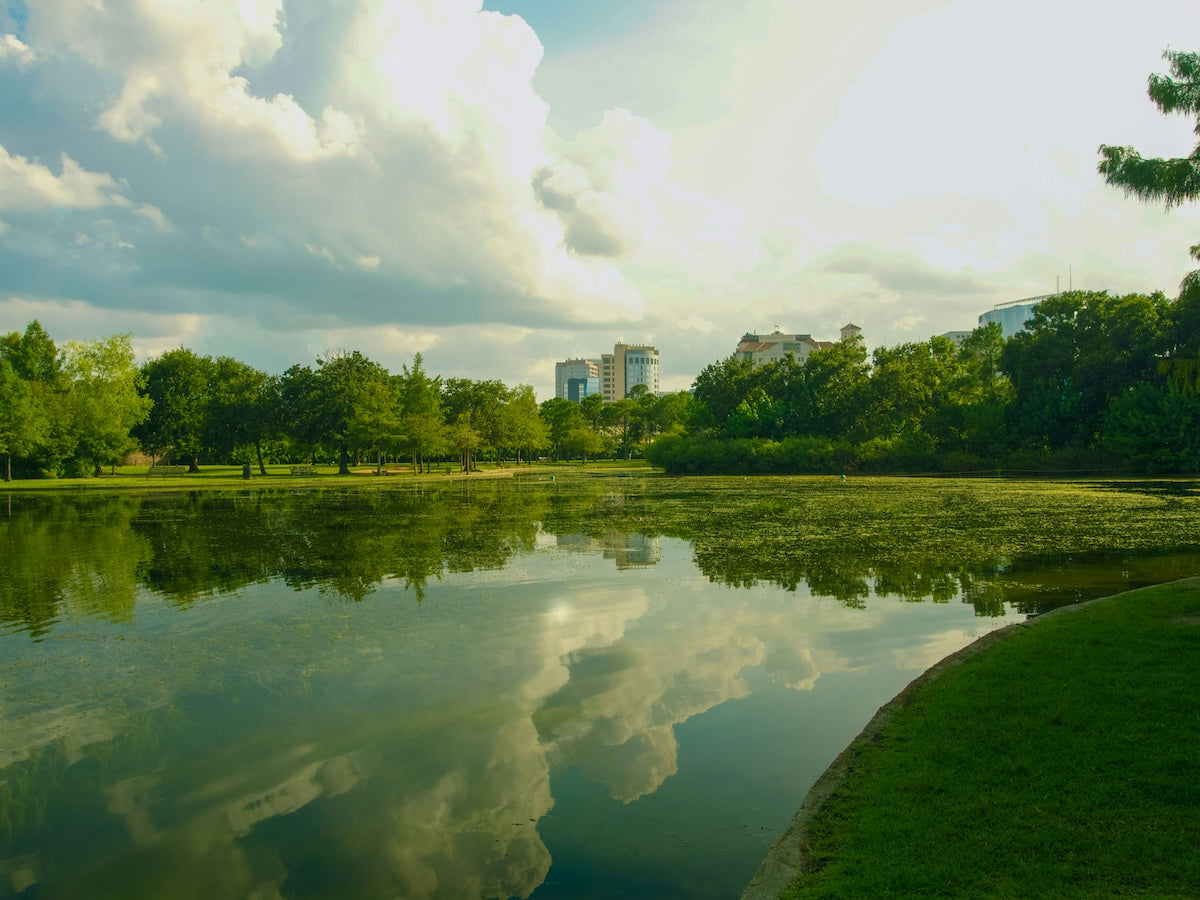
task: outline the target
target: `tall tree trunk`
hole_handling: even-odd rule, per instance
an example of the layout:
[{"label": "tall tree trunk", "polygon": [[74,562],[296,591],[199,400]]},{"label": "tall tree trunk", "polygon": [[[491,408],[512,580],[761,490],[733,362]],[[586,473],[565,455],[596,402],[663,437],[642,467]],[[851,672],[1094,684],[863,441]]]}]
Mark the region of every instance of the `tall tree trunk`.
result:
[{"label": "tall tree trunk", "polygon": [[260,475],[262,476],[266,476],[266,472],[262,453],[260,441],[256,439],[255,443],[255,447]]},{"label": "tall tree trunk", "polygon": [[12,482],[11,467],[11,454],[6,454],[6,471],[5,482]]},{"label": "tall tree trunk", "polygon": [[195,474],[199,473],[198,460],[198,451],[192,453],[189,462],[188,474]]},{"label": "tall tree trunk", "polygon": [[348,455],[348,449],[346,445],[342,443],[339,453],[339,475],[349,475],[350,473]]}]

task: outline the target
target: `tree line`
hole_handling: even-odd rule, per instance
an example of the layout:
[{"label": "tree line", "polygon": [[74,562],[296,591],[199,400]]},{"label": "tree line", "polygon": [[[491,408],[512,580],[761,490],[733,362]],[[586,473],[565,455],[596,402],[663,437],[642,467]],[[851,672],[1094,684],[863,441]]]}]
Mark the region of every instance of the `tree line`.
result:
[{"label": "tree line", "polygon": [[180,346],[138,365],[127,334],[57,346],[39,322],[33,320],[24,331],[0,336],[0,454],[5,458],[5,478],[97,475],[135,449],[163,462],[186,464],[193,473],[203,464],[255,463],[263,475],[269,462],[335,463],[344,475],[352,465],[369,461],[378,468],[402,460],[418,472],[428,472],[434,462],[454,464],[462,471],[474,470],[481,459],[524,463],[541,454],[566,459],[639,455],[646,440],[689,419],[690,393],[651,396],[642,385],[617,403],[604,403],[598,395],[577,403],[557,398],[538,404],[532,386],[510,387],[497,380],[444,378],[427,373],[420,353],[397,374],[358,351],[327,351],[313,366],[295,365],[276,376],[229,356],[209,357]]},{"label": "tree line", "polygon": [[664,436],[647,451],[650,461],[673,472],[888,472],[1103,469],[1148,472],[1192,472],[1200,470],[1200,290],[1189,288],[1175,301],[1157,293],[1111,296],[1105,292],[1068,291],[1039,302],[1025,330],[1006,340],[995,322],[977,328],[959,345],[944,337],[876,349],[870,358],[860,338],[842,341],[799,362],[793,356],[761,365],[733,356],[704,368],[694,383],[699,414],[686,434]]},{"label": "tree line", "polygon": [[419,353],[396,374],[357,351],[328,352],[315,361],[272,376],[232,357],[208,357],[181,346],[137,365],[128,334],[57,346],[37,321],[0,339],[0,452],[5,458],[5,478],[97,474],[133,449],[198,472],[201,464],[255,463],[263,475],[269,462],[335,463],[343,474],[354,464],[403,464],[427,473],[435,462],[471,472],[480,462],[644,457],[675,473],[1066,471],[1194,472],[1200,470],[1200,283],[1188,282],[1179,296],[1073,291],[1039,302],[1025,330],[1006,340],[995,323],[977,328],[959,345],[944,337],[874,349],[869,358],[861,338],[847,339],[798,361],[793,355],[761,365],[734,355],[703,368],[690,391],[654,396],[641,384],[616,403],[593,395],[578,403],[557,397],[538,404],[531,386],[430,375]]}]

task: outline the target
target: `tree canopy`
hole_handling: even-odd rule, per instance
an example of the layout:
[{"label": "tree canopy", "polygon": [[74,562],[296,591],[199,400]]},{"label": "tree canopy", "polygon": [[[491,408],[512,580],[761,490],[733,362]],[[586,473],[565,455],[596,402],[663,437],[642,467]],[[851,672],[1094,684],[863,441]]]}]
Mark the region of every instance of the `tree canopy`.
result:
[{"label": "tree canopy", "polygon": [[[1169,208],[1197,199],[1200,195],[1200,142],[1189,156],[1169,159],[1142,157],[1133,147],[1104,145],[1099,148],[1102,159],[1097,168],[1107,182],[1144,201],[1162,201]],[[1169,65],[1170,75],[1153,74],[1149,77],[1148,92],[1151,99],[1164,114],[1182,114],[1197,117],[1196,133],[1200,137],[1200,53],[1168,50],[1163,54]]]}]

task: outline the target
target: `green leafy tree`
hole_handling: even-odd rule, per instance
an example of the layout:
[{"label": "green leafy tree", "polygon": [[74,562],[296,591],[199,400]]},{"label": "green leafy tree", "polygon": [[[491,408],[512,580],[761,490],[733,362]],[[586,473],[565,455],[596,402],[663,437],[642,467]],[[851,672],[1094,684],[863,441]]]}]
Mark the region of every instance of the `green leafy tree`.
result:
[{"label": "green leafy tree", "polygon": [[694,397],[690,391],[680,391],[661,395],[655,398],[651,413],[651,421],[654,432],[659,434],[684,431],[691,426],[697,414],[697,405]]},{"label": "green leafy tree", "polygon": [[376,474],[382,474],[384,449],[397,444],[403,436],[399,399],[391,385],[376,381],[365,384],[359,396],[357,406],[348,426],[350,440],[357,446],[374,448],[376,457]]},{"label": "green leafy tree", "polygon": [[1183,390],[1174,380],[1163,383],[1140,382],[1130,386],[1113,399],[1105,411],[1102,423],[1101,440],[1104,447],[1118,455],[1122,462],[1141,471],[1152,473],[1200,471],[1200,395]]},{"label": "green leafy tree", "polygon": [[1012,383],[1014,394],[1008,421],[1015,438],[1027,448],[1042,452],[1071,448],[1095,448],[1101,429],[1101,419],[1110,402],[1133,384],[1157,378],[1159,361],[1167,351],[1170,340],[1168,322],[1169,304],[1161,294],[1112,296],[1104,292],[1075,291],[1056,295],[1038,303],[1027,328],[1006,341],[1000,362]]},{"label": "green leafy tree", "polygon": [[147,417],[152,401],[142,393],[143,379],[135,361],[130,334],[120,334],[103,339],[67,343],[65,350],[64,371],[70,383],[70,408],[72,416],[72,430],[76,440],[75,459],[93,464],[93,473],[99,477],[103,463],[114,463],[137,444],[130,431]]},{"label": "green leafy tree", "polygon": [[14,370],[21,378],[30,383],[43,383],[52,384],[60,381],[63,374],[63,359],[50,336],[37,320],[33,320],[26,328],[23,334],[13,332],[0,338],[0,357],[8,359]]},{"label": "green leafy tree", "polygon": [[727,420],[744,400],[750,395],[755,385],[755,362],[739,357],[735,354],[719,362],[708,365],[698,375],[694,384],[694,397],[708,412],[714,425],[718,428],[723,428]]},{"label": "green leafy tree", "polygon": [[960,381],[953,390],[958,402],[944,413],[940,426],[954,435],[954,446],[966,457],[971,457],[977,463],[998,461],[1007,446],[1007,436],[1004,427],[1004,416],[1012,397],[1012,385],[1001,370],[1000,363],[1005,341],[1000,323],[990,322],[975,329],[963,342],[958,354],[961,365]]},{"label": "green leafy tree", "polygon": [[831,347],[815,350],[804,362],[804,373],[812,398],[811,421],[813,427],[811,433],[836,438],[858,434],[866,412],[866,391],[869,379],[866,349],[860,336],[849,340],[838,341]]},{"label": "green leafy tree", "polygon": [[529,459],[537,452],[549,446],[549,429],[538,413],[537,401],[532,387],[528,385],[518,385],[510,394],[504,408],[505,427],[515,453],[517,464],[521,463],[522,451],[526,451]]},{"label": "green leafy tree", "polygon": [[189,349],[182,347],[170,350],[143,364],[140,371],[144,382],[143,392],[152,402],[148,415],[134,432],[144,448],[156,456],[166,453],[188,460],[189,472],[198,472],[200,455],[204,449],[209,429],[207,421],[214,378],[214,364],[210,357],[201,356]]},{"label": "green leafy tree", "polygon": [[[1188,156],[1175,158],[1143,158],[1133,147],[1104,145],[1099,148],[1101,158],[1097,168],[1107,183],[1124,189],[1126,193],[1146,202],[1160,201],[1169,209],[1200,198],[1200,141]],[[1163,55],[1168,64],[1169,74],[1150,74],[1148,81],[1148,96],[1161,112],[1167,115],[1180,114],[1196,119],[1195,133],[1200,136],[1200,52],[1167,50]],[[1159,364],[1162,371],[1171,375],[1184,390],[1200,381],[1200,348],[1194,347],[1200,330],[1200,272],[1194,271],[1184,278],[1180,298],[1181,311],[1192,311],[1183,343],[1193,345],[1185,349],[1177,345]],[[1189,248],[1192,257],[1200,261],[1200,243]]]},{"label": "green leafy tree", "polygon": [[566,454],[573,456],[578,455],[583,462],[603,452],[605,441],[601,434],[587,427],[577,427],[570,430],[562,442],[563,450]]},{"label": "green leafy tree", "polygon": [[607,432],[615,440],[617,453],[627,459],[631,458],[633,443],[633,423],[637,415],[637,402],[628,398],[605,404],[602,414],[601,422]]},{"label": "green leafy tree", "polygon": [[926,341],[902,344],[891,348],[883,347],[876,349],[868,394],[865,426],[870,434],[887,437],[894,436],[930,435],[937,430],[935,424],[955,400],[956,389],[961,386],[961,369],[958,350],[948,338],[938,336]]},{"label": "green leafy tree", "polygon": [[482,430],[482,414],[483,393],[479,382],[466,378],[447,378],[442,383],[441,404],[444,416],[449,428],[448,439],[450,445],[458,454],[461,471],[467,472],[475,470],[477,454],[484,445]]},{"label": "green leafy tree", "polygon": [[723,432],[729,438],[756,438],[779,439],[786,426],[786,412],[782,403],[760,386],[755,386],[730,413],[725,421]]},{"label": "green leafy tree", "polygon": [[211,367],[203,438],[205,446],[229,459],[247,463],[250,451],[254,452],[260,474],[266,474],[263,452],[263,442],[278,432],[279,380],[232,357],[222,356],[214,360]]},{"label": "green leafy tree", "polygon": [[460,471],[469,472],[475,468],[476,455],[482,443],[482,439],[467,419],[460,419],[452,424],[448,425],[446,434],[448,444],[458,455],[459,459]]},{"label": "green leafy tree", "polygon": [[586,423],[579,403],[560,397],[545,400],[540,406],[540,415],[548,430],[548,436],[555,460],[561,459],[563,441],[573,428],[584,427]]},{"label": "green leafy tree", "polygon": [[5,471],[4,480],[9,483],[12,479],[12,456],[22,457],[30,455],[49,429],[44,411],[38,402],[31,384],[18,375],[8,359],[0,357],[0,452],[5,458]]},{"label": "green leafy tree", "polygon": [[414,357],[412,367],[404,366],[401,375],[396,379],[400,401],[400,431],[403,441],[411,454],[414,470],[419,473],[428,470],[430,457],[443,452],[447,445],[445,419],[441,404],[441,378],[428,376],[424,370],[422,356],[418,352]]},{"label": "green leafy tree", "polygon": [[600,426],[600,421],[605,403],[601,394],[591,394],[582,398],[579,404],[580,411],[593,431],[598,431]]},{"label": "green leafy tree", "polygon": [[442,393],[443,410],[448,422],[470,426],[478,439],[477,452],[491,450],[498,462],[502,450],[513,447],[508,428],[508,419],[505,414],[505,407],[511,396],[509,389],[499,380],[476,381],[462,378],[453,378],[446,381]]},{"label": "green leafy tree", "polygon": [[364,392],[370,383],[385,383],[389,377],[386,369],[357,351],[349,352],[337,351],[327,353],[319,359],[316,373],[315,414],[314,418],[321,440],[327,440],[338,449],[339,474],[349,475],[349,453],[351,442],[351,426]]},{"label": "green leafy tree", "polygon": [[60,472],[64,461],[74,452],[76,442],[71,430],[71,417],[68,394],[69,385],[63,370],[63,355],[38,321],[34,320],[28,325],[23,333],[13,332],[0,338],[0,357],[8,360],[17,376],[30,385],[35,401],[41,409],[46,423],[34,445],[26,453],[30,469],[56,473]]},{"label": "green leafy tree", "polygon": [[[1169,208],[1200,198],[1200,142],[1188,157],[1167,159],[1142,157],[1133,147],[1104,145],[1098,149],[1102,157],[1097,169],[1107,182],[1144,201],[1161,201]],[[1170,75],[1152,74],[1148,81],[1148,96],[1164,114],[1181,114],[1197,118],[1196,134],[1200,135],[1200,53],[1168,50],[1163,55],[1169,65]],[[1200,245],[1192,248],[1193,255],[1200,260]]]},{"label": "green leafy tree", "polygon": [[282,433],[291,443],[297,453],[302,451],[315,466],[318,454],[324,450],[322,443],[328,439],[330,424],[326,420],[326,412],[321,383],[317,372],[309,367],[297,364],[288,368],[278,379],[278,425]]}]

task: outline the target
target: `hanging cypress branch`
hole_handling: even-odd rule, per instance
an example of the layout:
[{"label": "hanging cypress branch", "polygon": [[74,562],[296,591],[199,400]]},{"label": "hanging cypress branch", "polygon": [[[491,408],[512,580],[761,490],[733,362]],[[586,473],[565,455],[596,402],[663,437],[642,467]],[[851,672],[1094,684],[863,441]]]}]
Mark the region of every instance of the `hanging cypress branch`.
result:
[{"label": "hanging cypress branch", "polygon": [[[1132,147],[1101,145],[1099,152],[1102,157],[1097,169],[1108,183],[1143,201],[1161,201],[1169,209],[1200,197],[1200,143],[1189,156],[1170,159],[1144,158]],[[1148,79],[1148,95],[1164,114],[1181,113],[1198,117],[1195,133],[1200,134],[1200,52],[1166,51],[1163,56],[1169,63],[1170,75],[1153,74]]]}]

